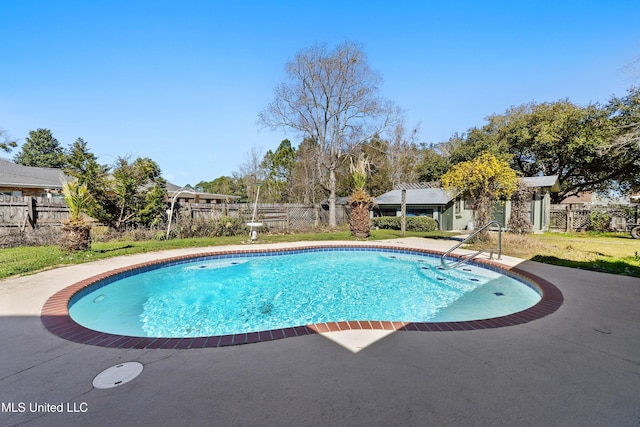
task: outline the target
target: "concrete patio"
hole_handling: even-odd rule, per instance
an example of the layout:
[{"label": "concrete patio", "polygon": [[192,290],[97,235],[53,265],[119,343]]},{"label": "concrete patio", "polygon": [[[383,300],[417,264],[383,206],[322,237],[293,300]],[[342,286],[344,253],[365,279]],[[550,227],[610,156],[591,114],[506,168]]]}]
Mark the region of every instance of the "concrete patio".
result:
[{"label": "concrete patio", "polygon": [[[72,283],[119,266],[214,249],[202,248],[131,256],[66,267],[28,276],[0,281],[0,426],[139,425],[290,426],[466,426],[637,426],[640,422],[640,279],[551,266],[507,257],[503,261],[554,283],[564,294],[564,304],[553,314],[526,324],[494,329],[448,332],[415,332],[399,331],[383,335],[344,335],[344,346],[321,334],[230,347],[180,350],[154,350],[112,349],[68,342],[48,332],[40,320],[40,310],[49,296]],[[136,379],[118,387],[103,390],[92,386],[94,377],[109,367],[128,361],[142,362],[144,370]],[[452,243],[413,238],[383,244],[444,250]],[[61,407],[64,412],[50,412]]]}]

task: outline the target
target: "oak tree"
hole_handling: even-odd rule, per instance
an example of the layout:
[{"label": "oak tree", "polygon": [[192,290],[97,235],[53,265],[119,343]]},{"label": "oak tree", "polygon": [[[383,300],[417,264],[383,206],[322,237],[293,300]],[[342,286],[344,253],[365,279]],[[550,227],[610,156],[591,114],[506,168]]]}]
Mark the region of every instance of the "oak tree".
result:
[{"label": "oak tree", "polygon": [[317,143],[317,158],[322,173],[320,182],[328,193],[329,215],[329,227],[336,227],[336,172],[340,162],[346,160],[345,153],[377,134],[381,134],[392,126],[400,112],[392,103],[378,95],[381,76],[370,68],[365,54],[357,44],[345,42],[330,52],[322,43],[300,52],[286,66],[287,80],[275,89],[275,99],[259,114],[259,123],[268,127],[292,129]]}]

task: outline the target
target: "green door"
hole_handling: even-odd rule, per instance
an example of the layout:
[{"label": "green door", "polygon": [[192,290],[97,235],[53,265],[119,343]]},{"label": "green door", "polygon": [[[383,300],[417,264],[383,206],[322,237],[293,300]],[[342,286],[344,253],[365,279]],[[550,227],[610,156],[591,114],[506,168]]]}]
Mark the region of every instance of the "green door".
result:
[{"label": "green door", "polygon": [[492,219],[498,221],[501,227],[505,227],[505,219],[506,221],[505,214],[505,210],[506,202],[502,201],[497,201],[499,202],[494,202],[492,209]]},{"label": "green door", "polygon": [[454,208],[452,203],[446,207],[442,208],[445,209],[442,214],[441,224],[440,225],[440,229],[444,231],[448,231],[453,229],[453,212]]}]

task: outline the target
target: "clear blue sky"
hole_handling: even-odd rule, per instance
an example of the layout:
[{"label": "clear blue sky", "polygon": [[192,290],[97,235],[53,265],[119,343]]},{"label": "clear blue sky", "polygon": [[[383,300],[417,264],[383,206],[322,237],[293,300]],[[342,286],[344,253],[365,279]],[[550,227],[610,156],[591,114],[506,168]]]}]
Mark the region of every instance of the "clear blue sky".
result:
[{"label": "clear blue sky", "polygon": [[298,137],[257,127],[257,114],[273,99],[273,89],[284,80],[284,64],[300,50],[321,42],[331,47],[346,40],[361,43],[372,67],[384,77],[381,93],[406,111],[406,127],[419,126],[419,142],[439,142],[483,123],[485,117],[522,103],[554,101],[567,98],[581,106],[591,102],[605,103],[613,95],[623,96],[635,81],[624,68],[640,56],[640,0],[469,1],[303,1],[206,1],[118,0],[64,1],[4,0],[0,2],[2,25],[0,48],[0,126],[22,144],[29,131],[47,127],[65,148],[81,136],[103,163],[112,163],[118,155],[147,156],[158,162],[166,178],[178,185],[192,184],[236,172],[253,146],[263,151],[276,148],[286,136],[297,146]]}]

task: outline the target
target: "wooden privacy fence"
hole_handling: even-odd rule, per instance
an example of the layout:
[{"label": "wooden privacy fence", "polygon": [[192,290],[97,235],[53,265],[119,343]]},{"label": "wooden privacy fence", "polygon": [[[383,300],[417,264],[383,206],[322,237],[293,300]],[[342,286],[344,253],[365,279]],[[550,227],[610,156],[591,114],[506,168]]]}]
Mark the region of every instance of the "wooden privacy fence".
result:
[{"label": "wooden privacy fence", "polygon": [[[328,224],[329,210],[317,204],[257,204],[256,222],[260,222],[270,229],[285,230],[294,229],[308,229]],[[224,216],[239,218],[245,222],[251,221],[254,210],[254,204],[205,204],[181,203],[179,208],[182,214],[188,213],[193,218],[205,217],[219,219]],[[337,206],[336,220],[339,226],[348,222],[348,216],[346,206]]]},{"label": "wooden privacy fence", "polygon": [[[17,227],[23,230],[27,227],[46,226],[60,226],[69,215],[69,210],[63,198],[19,197],[0,195],[0,227]],[[329,224],[329,216],[328,209],[318,204],[258,204],[256,221],[264,223],[268,228],[278,230],[292,230],[309,229]],[[177,207],[183,214],[188,213],[192,218],[205,217],[219,219],[225,216],[240,218],[243,222],[248,222],[252,219],[254,204],[206,204],[182,203]],[[346,206],[338,205],[336,214],[338,226],[348,223],[348,214]]]},{"label": "wooden privacy fence", "polygon": [[23,197],[17,197],[5,195],[0,195],[0,227],[17,227],[23,230],[28,226],[34,228],[37,226],[60,226],[63,220],[67,219],[69,215],[69,210],[63,199],[59,198]]},{"label": "wooden privacy fence", "polygon": [[600,215],[605,215],[610,219],[609,228],[616,231],[624,231],[627,224],[637,224],[639,219],[639,205],[621,206],[595,206],[576,208],[572,208],[568,205],[552,205],[550,212],[550,227],[552,231],[563,231],[568,232],[589,230],[592,226],[592,222],[595,216]]}]

